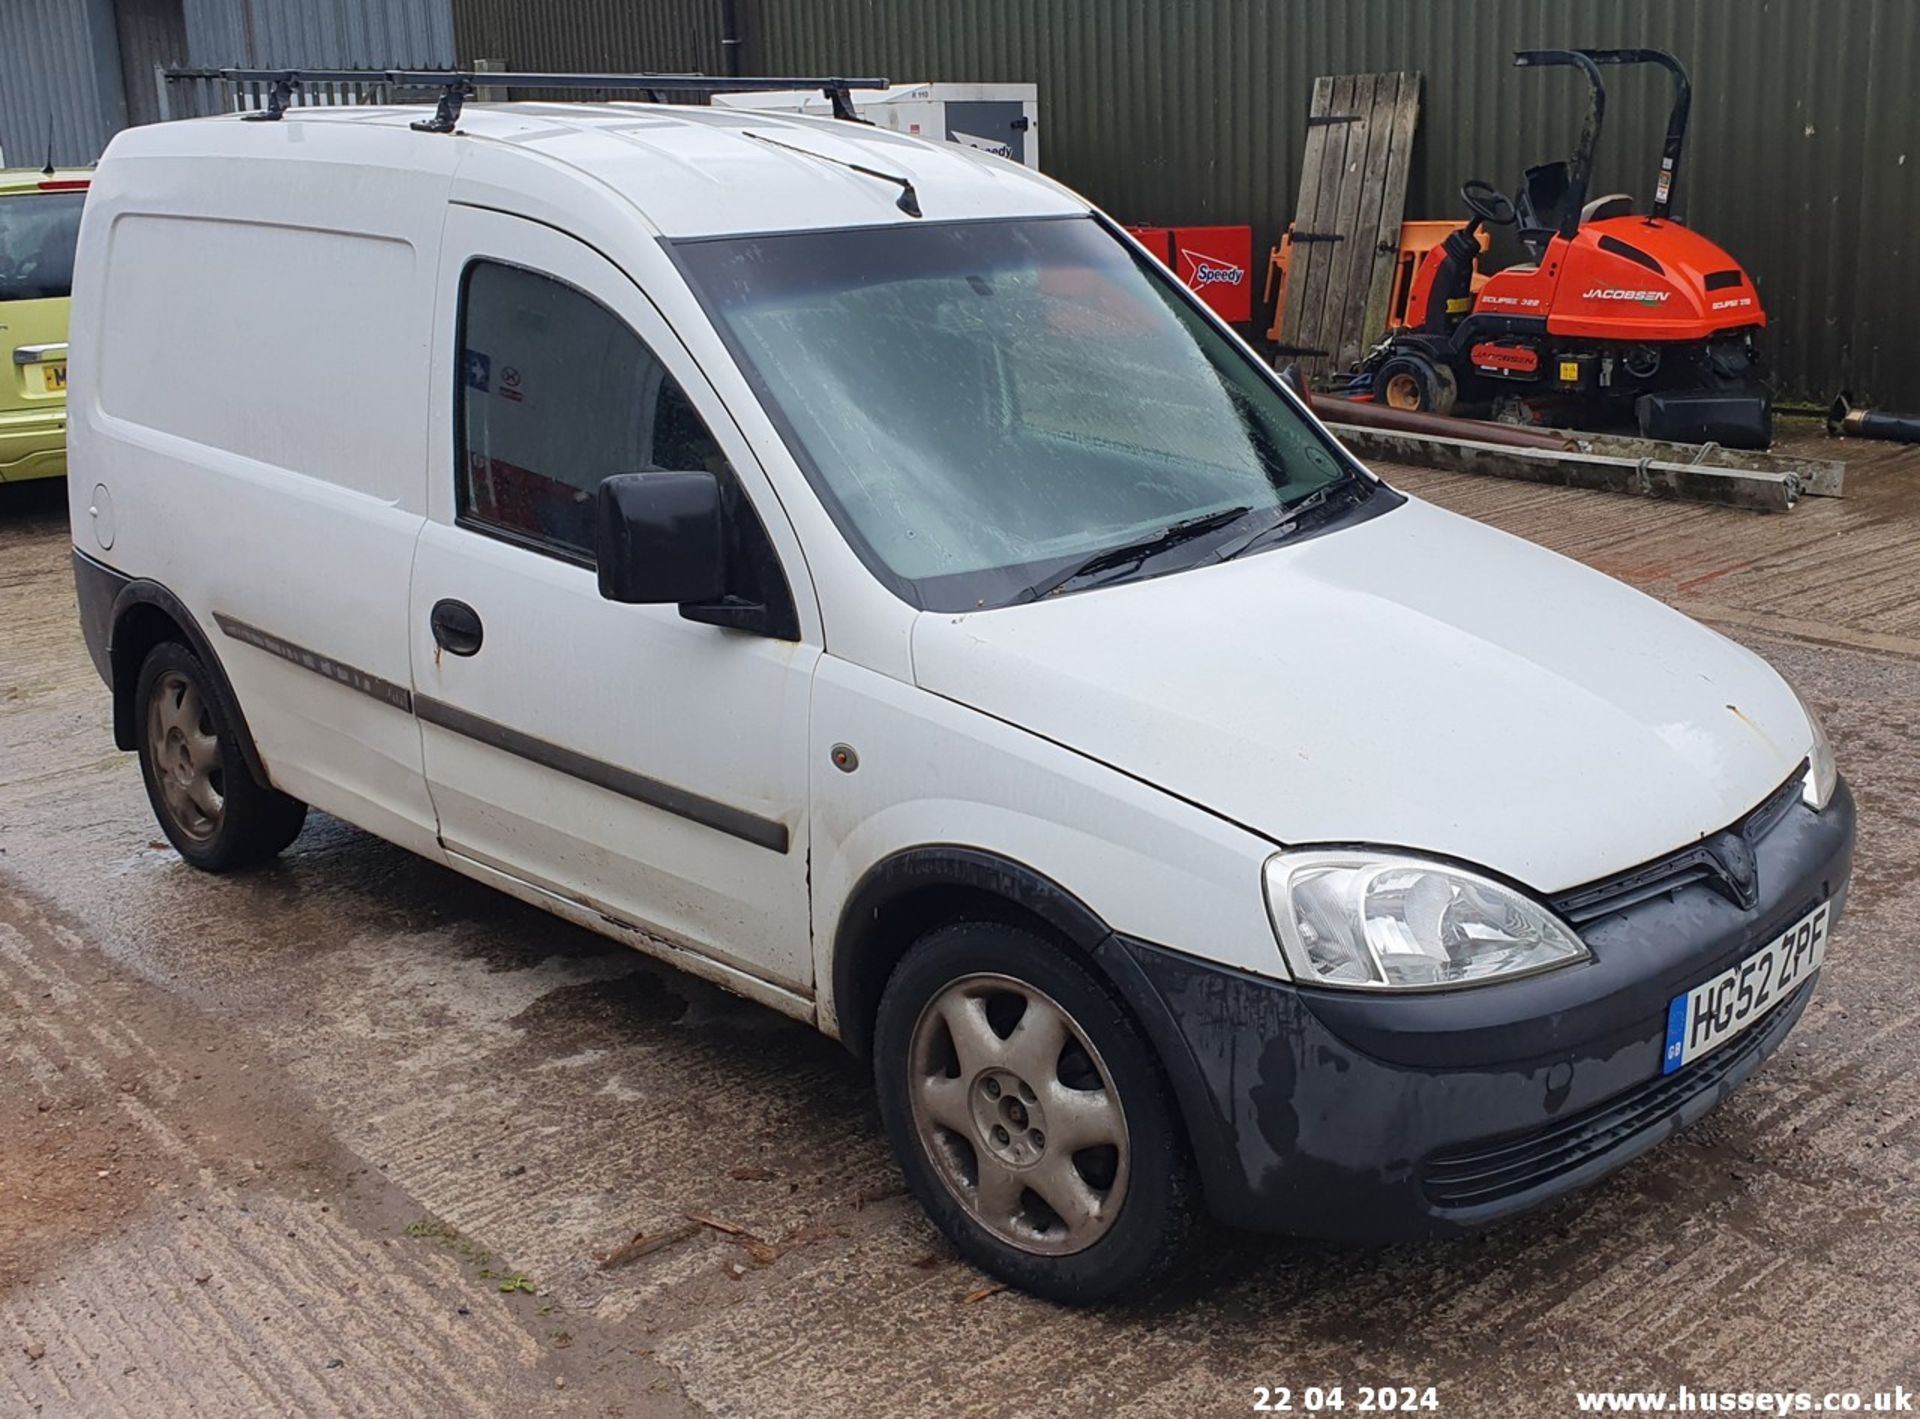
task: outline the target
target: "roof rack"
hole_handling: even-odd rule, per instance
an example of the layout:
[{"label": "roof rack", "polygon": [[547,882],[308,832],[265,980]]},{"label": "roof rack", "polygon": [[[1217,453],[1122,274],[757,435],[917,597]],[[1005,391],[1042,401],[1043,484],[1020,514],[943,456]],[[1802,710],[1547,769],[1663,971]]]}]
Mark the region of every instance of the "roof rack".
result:
[{"label": "roof rack", "polygon": [[223,69],[218,74],[226,80],[267,85],[266,107],[247,118],[260,121],[277,121],[286,111],[294,89],[303,83],[344,83],[376,81],[407,88],[436,89],[440,92],[434,114],[410,125],[421,132],[454,133],[465,101],[481,88],[526,88],[572,90],[619,90],[651,94],[657,99],[670,93],[703,94],[811,89],[820,91],[830,101],[834,118],[861,123],[853,107],[851,90],[883,89],[889,84],[885,78],[799,77],[712,77],[694,74],[489,72],[485,71],[340,69]]}]

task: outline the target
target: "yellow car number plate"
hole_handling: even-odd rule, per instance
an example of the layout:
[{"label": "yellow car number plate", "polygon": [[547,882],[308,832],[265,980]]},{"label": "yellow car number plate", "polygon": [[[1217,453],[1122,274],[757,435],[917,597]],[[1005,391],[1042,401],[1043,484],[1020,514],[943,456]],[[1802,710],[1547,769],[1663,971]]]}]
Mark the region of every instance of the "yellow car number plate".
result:
[{"label": "yellow car number plate", "polygon": [[65,362],[42,364],[44,387],[48,393],[64,392],[67,386],[67,366]]}]

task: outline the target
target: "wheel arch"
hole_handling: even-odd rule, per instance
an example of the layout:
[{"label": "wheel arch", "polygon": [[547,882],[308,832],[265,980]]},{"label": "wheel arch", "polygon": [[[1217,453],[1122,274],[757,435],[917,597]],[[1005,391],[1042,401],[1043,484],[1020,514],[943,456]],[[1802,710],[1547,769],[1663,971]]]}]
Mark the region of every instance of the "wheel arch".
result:
[{"label": "wheel arch", "polygon": [[838,919],[831,970],[834,1012],[841,1041],[859,1060],[870,1061],[880,999],[894,968],[920,936],[944,922],[971,917],[1002,920],[1059,940],[1112,989],[1137,1023],[1164,1070],[1208,1200],[1230,1196],[1235,1185],[1231,1164],[1233,1151],[1205,1078],[1157,988],[1108,924],[1078,896],[1036,869],[988,850],[953,844],[933,844],[902,850],[875,863],[858,880]]},{"label": "wheel arch", "polygon": [[955,844],[931,844],[898,851],[874,864],[858,880],[842,908],[834,936],[831,968],[834,1012],[842,1042],[861,1060],[870,1056],[879,1001],[892,970],[916,939],[940,923],[969,916],[1004,920],[1060,938],[1091,961],[1111,932],[1104,920],[1074,894],[1036,870],[990,851]]},{"label": "wheel arch", "polygon": [[240,705],[217,653],[189,609],[165,586],[148,578],[128,581],[115,596],[110,615],[107,654],[115,745],[122,750],[135,750],[138,740],[134,696],[141,666],[155,645],[170,641],[185,644],[204,665],[211,680],[210,688],[235,731],[249,775],[263,788],[273,787]]}]

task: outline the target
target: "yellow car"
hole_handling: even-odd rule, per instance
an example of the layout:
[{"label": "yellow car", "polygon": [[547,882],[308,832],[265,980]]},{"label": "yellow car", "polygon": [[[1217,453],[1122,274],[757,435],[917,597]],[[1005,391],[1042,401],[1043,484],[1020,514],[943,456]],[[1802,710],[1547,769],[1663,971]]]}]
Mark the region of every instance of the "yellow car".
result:
[{"label": "yellow car", "polygon": [[63,475],[67,472],[66,433],[67,334],[74,253],[90,171],[0,170],[0,484]]}]

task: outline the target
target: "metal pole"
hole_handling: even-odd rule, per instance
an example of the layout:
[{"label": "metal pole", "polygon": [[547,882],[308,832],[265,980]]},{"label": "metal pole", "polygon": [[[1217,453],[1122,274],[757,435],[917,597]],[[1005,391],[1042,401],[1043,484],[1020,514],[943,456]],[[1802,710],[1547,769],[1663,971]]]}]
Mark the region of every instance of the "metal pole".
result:
[{"label": "metal pole", "polygon": [[1911,444],[1920,442],[1920,415],[1879,412],[1852,405],[1850,392],[1843,392],[1830,407],[1826,424],[1828,435],[1839,437],[1849,436]]}]

